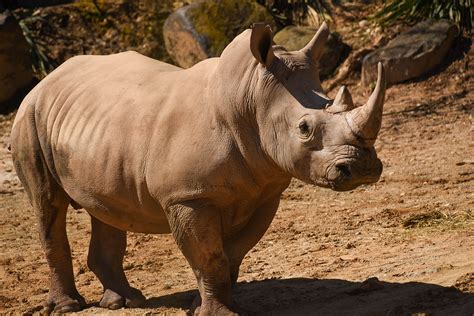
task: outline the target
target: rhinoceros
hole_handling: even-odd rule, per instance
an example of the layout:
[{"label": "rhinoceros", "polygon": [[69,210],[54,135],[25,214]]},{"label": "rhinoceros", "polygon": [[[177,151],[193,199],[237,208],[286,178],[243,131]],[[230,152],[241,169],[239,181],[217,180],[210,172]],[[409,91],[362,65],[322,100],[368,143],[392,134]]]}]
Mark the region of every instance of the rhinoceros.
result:
[{"label": "rhinoceros", "polygon": [[60,312],[76,311],[84,307],[85,300],[76,289],[65,223],[68,206],[85,209],[91,216],[91,238],[87,263],[105,289],[99,305],[111,309],[140,306],[146,299],[141,292],[129,285],[122,267],[126,246],[126,231],[164,234],[171,233],[195,274],[200,295],[195,303],[197,314],[231,314],[237,311],[231,296],[243,257],[262,237],[276,213],[281,195],[293,177],[308,183],[340,191],[350,190],[360,185],[376,182],[382,173],[382,164],[375,153],[374,144],[380,128],[385,90],[384,67],[379,63],[376,87],[365,105],[355,107],[347,89],[342,87],[333,101],[324,93],[319,80],[318,65],[329,31],[325,22],[302,50],[290,52],[273,44],[271,28],[258,23],[236,37],[225,49],[220,57],[205,60],[186,70],[143,56],[133,51],[106,56],[78,56],[68,60],[45,78],[26,96],[17,113],[11,133],[11,150],[15,168],[38,218],[40,238],[50,270],[50,282],[46,308]]}]

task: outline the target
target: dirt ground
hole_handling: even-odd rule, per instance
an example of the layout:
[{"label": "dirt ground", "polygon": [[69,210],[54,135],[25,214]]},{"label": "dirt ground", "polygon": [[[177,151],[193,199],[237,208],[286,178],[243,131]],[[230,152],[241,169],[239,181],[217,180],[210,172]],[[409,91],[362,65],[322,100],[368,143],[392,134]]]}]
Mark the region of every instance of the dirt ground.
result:
[{"label": "dirt ground", "polygon": [[[265,236],[244,259],[234,297],[237,303],[250,314],[289,315],[422,315],[474,315],[474,63],[474,50],[464,39],[446,62],[433,73],[419,80],[390,87],[387,93],[383,125],[376,147],[385,168],[379,183],[340,193],[294,181],[284,195],[277,215]],[[124,265],[131,284],[141,289],[148,299],[144,308],[111,312],[97,307],[102,290],[99,282],[87,267],[86,260],[90,229],[87,211],[69,209],[67,227],[72,250],[77,287],[90,306],[80,313],[145,315],[160,314],[186,314],[197,291],[195,279],[185,260],[169,235],[129,234],[127,253]],[[34,213],[16,176],[6,147],[14,113],[0,117],[0,314],[34,313],[40,311],[47,294],[47,265],[40,246]],[[357,103],[361,104],[367,97],[354,82],[347,82]]]}]

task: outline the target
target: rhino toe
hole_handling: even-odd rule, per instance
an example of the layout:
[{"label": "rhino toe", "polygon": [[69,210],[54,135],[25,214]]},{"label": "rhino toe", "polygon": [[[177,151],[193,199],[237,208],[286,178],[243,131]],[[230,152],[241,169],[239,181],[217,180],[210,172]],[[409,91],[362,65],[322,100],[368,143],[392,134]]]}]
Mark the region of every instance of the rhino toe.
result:
[{"label": "rhino toe", "polygon": [[67,296],[56,299],[49,299],[45,306],[45,310],[47,314],[54,313],[58,313],[58,314],[74,312],[80,311],[86,304],[84,299],[80,295],[78,298],[74,298]]},{"label": "rhino toe", "polygon": [[77,302],[72,302],[72,303],[64,305],[59,305],[55,306],[54,311],[56,313],[64,313],[77,312],[81,310],[82,309],[81,305]]},{"label": "rhino toe", "polygon": [[115,292],[109,289],[106,289],[99,304],[99,306],[113,310],[119,309],[125,306],[125,300],[122,296]]},{"label": "rhino toe", "polygon": [[114,310],[126,307],[132,308],[141,306],[145,302],[145,298],[139,290],[130,287],[130,295],[123,296],[110,289],[106,289],[101,300],[99,304],[102,307]]}]

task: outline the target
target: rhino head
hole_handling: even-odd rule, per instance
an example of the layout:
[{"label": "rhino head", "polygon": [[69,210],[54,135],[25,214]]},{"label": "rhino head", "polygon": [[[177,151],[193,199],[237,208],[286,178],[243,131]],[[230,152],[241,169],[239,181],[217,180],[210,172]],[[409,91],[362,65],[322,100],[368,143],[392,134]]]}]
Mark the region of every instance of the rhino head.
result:
[{"label": "rhino head", "polygon": [[[241,45],[240,53],[247,56],[238,58],[238,62],[231,70],[240,81],[237,85],[239,90],[244,92],[240,99],[250,100],[258,128],[259,142],[268,158],[286,173],[305,182],[339,191],[351,190],[359,185],[377,182],[382,172],[382,163],[377,157],[374,146],[381,125],[385,88],[385,75],[383,65],[378,63],[378,80],[374,91],[365,105],[356,108],[346,87],[341,88],[333,101],[325,94],[320,83],[318,71],[318,62],[322,54],[329,32],[327,25],[324,22],[311,41],[302,50],[289,52],[281,46],[273,45],[271,28],[262,24],[256,24],[247,32],[246,45]],[[224,61],[231,55],[239,54],[239,37],[225,49],[221,57]],[[247,46],[250,36],[250,53]]]}]

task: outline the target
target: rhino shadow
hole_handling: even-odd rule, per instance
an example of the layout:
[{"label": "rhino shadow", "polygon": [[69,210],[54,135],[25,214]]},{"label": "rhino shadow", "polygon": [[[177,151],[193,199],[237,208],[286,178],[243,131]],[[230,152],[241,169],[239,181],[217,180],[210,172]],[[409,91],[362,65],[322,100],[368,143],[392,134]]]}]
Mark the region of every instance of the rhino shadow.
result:
[{"label": "rhino shadow", "polygon": [[[336,279],[323,279],[293,278],[291,279],[272,279],[239,283],[234,291],[234,298],[237,304],[243,308],[246,314],[251,315],[411,315],[415,313],[427,313],[431,315],[474,315],[474,293],[464,293],[455,288],[426,283],[416,282],[398,283],[378,281],[377,279],[370,279],[364,282],[358,282]],[[196,289],[148,299],[144,308],[172,307],[188,310],[194,298],[198,293]]]}]

